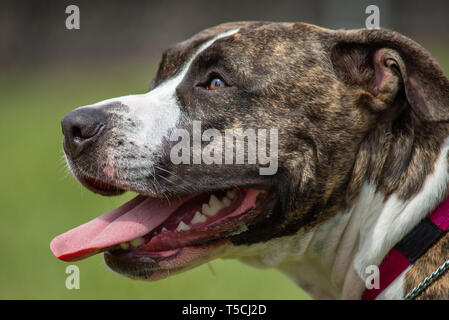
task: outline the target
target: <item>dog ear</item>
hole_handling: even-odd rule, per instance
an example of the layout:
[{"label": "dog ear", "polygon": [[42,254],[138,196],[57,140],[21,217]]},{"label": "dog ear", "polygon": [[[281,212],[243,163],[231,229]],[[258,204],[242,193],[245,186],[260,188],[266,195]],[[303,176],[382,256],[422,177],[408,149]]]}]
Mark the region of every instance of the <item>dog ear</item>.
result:
[{"label": "dog ear", "polygon": [[412,40],[395,32],[382,29],[361,29],[363,30],[336,31],[336,40],[331,49],[331,58],[337,74],[347,82],[360,85],[370,92],[374,98],[373,107],[378,111],[387,108],[396,97],[400,91],[404,92],[409,105],[422,121],[449,121],[449,81],[439,65],[429,52]]}]

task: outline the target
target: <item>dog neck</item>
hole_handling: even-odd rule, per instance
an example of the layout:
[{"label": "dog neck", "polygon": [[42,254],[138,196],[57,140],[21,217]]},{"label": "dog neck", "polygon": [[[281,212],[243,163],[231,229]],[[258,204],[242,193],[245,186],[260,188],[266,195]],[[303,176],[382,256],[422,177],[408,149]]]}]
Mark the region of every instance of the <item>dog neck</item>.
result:
[{"label": "dog neck", "polygon": [[[241,261],[257,267],[275,267],[287,275],[314,298],[360,299],[366,287],[365,282],[371,274],[370,266],[379,266],[387,253],[442,201],[446,198],[449,180],[448,165],[449,137],[444,142],[431,174],[426,177],[422,188],[415,196],[405,201],[393,194],[388,197],[377,191],[374,184],[365,182],[356,201],[351,208],[336,215],[308,233],[301,229],[295,235],[274,239],[267,243],[251,245],[243,250],[239,249],[237,253]],[[405,270],[377,298],[401,299],[406,295],[404,283]]]}]

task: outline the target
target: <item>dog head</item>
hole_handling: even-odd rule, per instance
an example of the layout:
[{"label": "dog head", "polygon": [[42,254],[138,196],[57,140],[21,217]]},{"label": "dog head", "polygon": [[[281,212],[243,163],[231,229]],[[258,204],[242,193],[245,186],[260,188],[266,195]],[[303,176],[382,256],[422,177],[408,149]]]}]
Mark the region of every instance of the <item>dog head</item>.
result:
[{"label": "dog head", "polygon": [[[219,256],[258,244],[293,235],[301,229],[309,230],[349,207],[357,196],[364,181],[371,179],[384,194],[398,193],[409,198],[422,184],[423,176],[431,170],[431,164],[421,174],[405,179],[405,159],[413,153],[409,141],[414,127],[436,128],[439,122],[449,120],[449,82],[432,57],[415,42],[392,31],[380,30],[335,31],[301,23],[240,22],[220,25],[203,31],[165,51],[156,76],[148,93],[115,98],[77,109],[65,116],[62,123],[67,161],[76,178],[92,192],[109,195],[132,191],[141,195],[125,205],[54,239],[51,246],[54,253],[61,259],[70,261],[105,251],[106,264],[115,271],[134,278],[155,279],[189,268]],[[226,131],[240,129],[248,135],[239,141],[249,145],[249,133],[255,132],[257,151],[247,147],[243,153],[243,163],[236,163],[237,155],[231,151],[231,161],[226,161]],[[443,136],[438,129],[431,140],[437,150]],[[434,153],[424,152],[424,161],[430,164],[434,159]],[[195,125],[201,125],[201,136],[195,141]],[[236,147],[239,139],[231,137],[230,147]],[[404,140],[386,141],[393,135]],[[275,169],[264,175],[260,169]],[[268,156],[273,162],[261,161]],[[210,161],[211,151],[216,161]]]}]

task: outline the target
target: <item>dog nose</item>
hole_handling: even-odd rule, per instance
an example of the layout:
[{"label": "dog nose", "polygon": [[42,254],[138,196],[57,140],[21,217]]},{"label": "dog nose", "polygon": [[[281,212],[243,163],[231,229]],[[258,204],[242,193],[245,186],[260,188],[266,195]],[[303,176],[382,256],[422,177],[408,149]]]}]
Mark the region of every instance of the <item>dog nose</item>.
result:
[{"label": "dog nose", "polygon": [[72,157],[76,157],[84,150],[95,141],[100,134],[104,126],[101,120],[101,112],[92,108],[81,108],[73,111],[64,116],[61,122],[62,130],[64,137],[64,144],[63,142],[64,150]]}]

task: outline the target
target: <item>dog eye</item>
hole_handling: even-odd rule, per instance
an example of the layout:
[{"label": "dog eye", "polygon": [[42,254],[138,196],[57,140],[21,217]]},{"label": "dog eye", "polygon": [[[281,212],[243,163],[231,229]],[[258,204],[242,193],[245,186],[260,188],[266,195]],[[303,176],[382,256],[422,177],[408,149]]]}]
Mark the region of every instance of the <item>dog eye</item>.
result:
[{"label": "dog eye", "polygon": [[214,77],[214,78],[210,80],[206,87],[208,91],[209,90],[214,90],[219,88],[223,88],[227,87],[227,85],[224,80],[218,77]]}]

